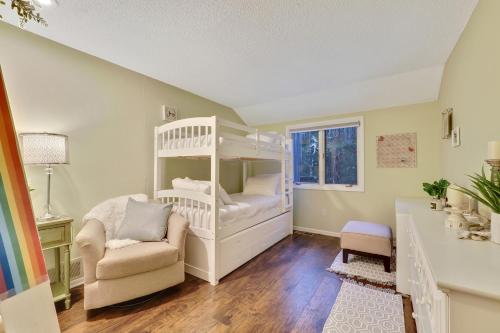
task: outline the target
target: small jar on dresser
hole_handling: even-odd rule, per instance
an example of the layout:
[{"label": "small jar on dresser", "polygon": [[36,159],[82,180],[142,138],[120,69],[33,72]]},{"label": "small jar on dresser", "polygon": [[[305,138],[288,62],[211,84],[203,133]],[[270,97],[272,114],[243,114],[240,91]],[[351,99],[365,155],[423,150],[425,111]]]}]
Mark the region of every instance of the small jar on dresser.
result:
[{"label": "small jar on dresser", "polygon": [[40,239],[46,262],[48,261],[46,256],[54,252],[54,273],[51,282],[51,286],[54,302],[65,300],[65,309],[69,309],[71,305],[70,282],[70,254],[72,242],[72,225],[73,219],[69,217],[60,217],[60,218],[44,221],[37,221],[37,226]]}]

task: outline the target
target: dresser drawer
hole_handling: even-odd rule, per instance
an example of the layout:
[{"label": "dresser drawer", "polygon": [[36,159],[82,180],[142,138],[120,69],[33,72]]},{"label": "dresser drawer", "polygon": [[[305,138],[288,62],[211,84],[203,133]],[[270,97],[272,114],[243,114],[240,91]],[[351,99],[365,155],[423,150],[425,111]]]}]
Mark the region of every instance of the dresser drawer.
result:
[{"label": "dresser drawer", "polygon": [[44,249],[55,247],[62,245],[71,243],[71,230],[70,226],[66,226],[62,225],[62,226],[40,229],[39,231],[39,235],[43,250]]},{"label": "dresser drawer", "polygon": [[410,265],[409,278],[414,313],[412,315],[415,320],[418,332],[429,333],[447,333],[448,310],[448,296],[438,289],[431,272],[425,254],[413,229],[408,227],[409,253],[408,257]]}]

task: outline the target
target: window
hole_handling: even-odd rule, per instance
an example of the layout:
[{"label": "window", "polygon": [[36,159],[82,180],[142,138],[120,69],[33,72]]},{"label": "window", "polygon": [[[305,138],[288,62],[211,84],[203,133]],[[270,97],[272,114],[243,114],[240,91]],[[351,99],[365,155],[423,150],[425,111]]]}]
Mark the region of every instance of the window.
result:
[{"label": "window", "polygon": [[[292,133],[294,164],[294,183],[319,183],[319,131],[312,131],[310,132],[302,132]],[[300,163],[296,162],[300,161]]]},{"label": "window", "polygon": [[363,117],[345,119],[293,126],[287,127],[287,133],[292,140],[293,148],[294,183],[296,188],[354,191],[364,191],[364,157],[363,144],[364,140]]}]

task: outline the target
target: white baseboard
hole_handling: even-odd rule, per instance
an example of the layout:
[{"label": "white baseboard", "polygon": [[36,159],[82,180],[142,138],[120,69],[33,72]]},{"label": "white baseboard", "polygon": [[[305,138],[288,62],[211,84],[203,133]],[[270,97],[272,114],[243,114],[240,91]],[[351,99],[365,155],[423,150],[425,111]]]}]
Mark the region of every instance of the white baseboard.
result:
[{"label": "white baseboard", "polygon": [[84,282],[84,277],[79,277],[81,278],[74,279],[70,281],[70,289],[73,288],[74,288],[83,284]]},{"label": "white baseboard", "polygon": [[340,233],[331,231],[318,229],[305,227],[297,226],[294,225],[293,228],[294,230],[304,232],[329,236],[340,238]]},{"label": "white baseboard", "polygon": [[206,271],[198,268],[189,264],[185,263],[185,272],[195,276],[206,281],[209,281],[209,273]]}]

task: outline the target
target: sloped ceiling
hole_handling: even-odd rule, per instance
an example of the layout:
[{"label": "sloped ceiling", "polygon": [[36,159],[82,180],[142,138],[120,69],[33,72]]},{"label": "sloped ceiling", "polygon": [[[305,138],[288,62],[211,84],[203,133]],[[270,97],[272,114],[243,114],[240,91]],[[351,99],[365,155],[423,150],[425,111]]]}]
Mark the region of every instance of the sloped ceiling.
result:
[{"label": "sloped ceiling", "polygon": [[[264,0],[257,1],[239,0],[58,0],[60,5],[42,8],[42,13],[49,23],[48,28],[29,23],[26,29],[40,35],[234,108],[248,124],[261,124],[435,100],[438,96],[442,69],[476,5],[478,0]],[[9,23],[18,24],[15,16],[4,7],[1,12]]]}]

